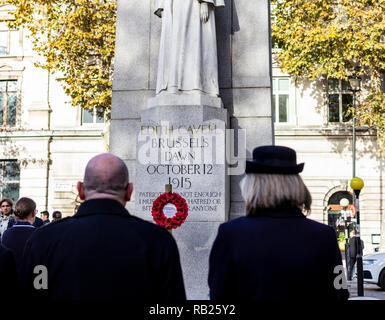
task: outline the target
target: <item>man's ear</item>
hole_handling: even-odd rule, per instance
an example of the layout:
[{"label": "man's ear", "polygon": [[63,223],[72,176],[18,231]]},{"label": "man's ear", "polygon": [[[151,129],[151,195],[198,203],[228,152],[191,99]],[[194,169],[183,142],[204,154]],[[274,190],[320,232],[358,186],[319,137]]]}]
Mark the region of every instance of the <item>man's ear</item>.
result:
[{"label": "man's ear", "polygon": [[125,193],[125,201],[130,201],[133,190],[133,183],[129,183]]},{"label": "man's ear", "polygon": [[83,183],[80,181],[78,181],[77,186],[78,194],[81,200],[85,200],[85,195]]}]

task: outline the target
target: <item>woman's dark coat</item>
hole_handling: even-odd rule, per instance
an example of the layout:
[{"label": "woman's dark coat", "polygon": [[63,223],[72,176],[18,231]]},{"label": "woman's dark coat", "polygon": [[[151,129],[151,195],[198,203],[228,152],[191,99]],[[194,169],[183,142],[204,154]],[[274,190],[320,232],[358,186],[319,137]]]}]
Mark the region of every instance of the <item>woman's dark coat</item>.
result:
[{"label": "woman's dark coat", "polygon": [[334,286],[347,288],[343,272],[341,254],[338,247],[335,231],[330,227],[307,218],[297,209],[277,209],[258,212],[258,216],[237,218],[221,225],[210,255],[209,266],[209,283],[211,299],[218,300],[242,301],[249,300],[315,300],[347,300],[349,291],[343,289],[337,290]]}]

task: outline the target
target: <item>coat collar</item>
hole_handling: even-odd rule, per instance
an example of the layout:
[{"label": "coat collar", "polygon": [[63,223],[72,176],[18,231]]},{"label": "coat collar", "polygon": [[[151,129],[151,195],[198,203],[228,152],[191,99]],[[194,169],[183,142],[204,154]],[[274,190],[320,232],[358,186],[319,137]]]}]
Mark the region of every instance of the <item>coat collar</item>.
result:
[{"label": "coat collar", "polygon": [[259,210],[254,214],[250,216],[255,217],[262,217],[281,218],[306,218],[306,217],[299,208],[275,208],[273,209],[269,209]]},{"label": "coat collar", "polygon": [[115,200],[109,199],[94,199],[92,200],[88,200],[82,203],[74,217],[75,218],[92,215],[103,214],[112,214],[117,215],[130,216],[129,212],[125,208],[121,203]]},{"label": "coat collar", "polygon": [[16,221],[14,225],[12,226],[17,227],[30,227],[35,228],[32,224],[28,222]]}]

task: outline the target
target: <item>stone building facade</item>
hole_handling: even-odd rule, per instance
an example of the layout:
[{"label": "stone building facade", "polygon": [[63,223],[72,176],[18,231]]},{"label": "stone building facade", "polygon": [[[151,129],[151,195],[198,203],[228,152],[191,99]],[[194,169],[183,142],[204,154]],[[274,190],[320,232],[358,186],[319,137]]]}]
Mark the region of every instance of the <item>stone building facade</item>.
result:
[{"label": "stone building facade", "polygon": [[[47,71],[34,66],[37,56],[32,50],[30,41],[25,30],[9,30],[5,22],[0,22],[0,193],[0,198],[10,198],[14,201],[23,196],[36,200],[38,211],[47,210],[51,213],[55,210],[61,211],[64,216],[73,214],[76,207],[79,203],[76,190],[76,182],[82,178],[86,162],[95,154],[106,151],[108,147],[106,134],[107,130],[104,119],[100,119],[92,112],[86,112],[67,104],[68,99],[57,80],[58,76],[49,75]],[[1,5],[0,10],[0,17],[4,19],[12,19],[7,5]]]}]

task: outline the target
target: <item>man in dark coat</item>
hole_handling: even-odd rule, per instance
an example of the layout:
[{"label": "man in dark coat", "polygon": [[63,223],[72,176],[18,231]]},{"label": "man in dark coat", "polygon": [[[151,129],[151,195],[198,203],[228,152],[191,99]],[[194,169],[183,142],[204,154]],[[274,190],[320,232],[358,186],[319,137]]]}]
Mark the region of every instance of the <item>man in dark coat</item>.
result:
[{"label": "man in dark coat", "polygon": [[36,213],[36,203],[32,199],[25,197],[21,197],[17,202],[15,207],[14,214],[17,219],[16,223],[10,228],[5,231],[2,237],[2,244],[7,248],[12,251],[15,259],[17,270],[19,271],[22,264],[22,260],[25,244],[32,234],[36,229],[33,225],[35,219]]},{"label": "man in dark coat", "polygon": [[354,272],[354,268],[359,250],[359,243],[361,243],[361,250],[365,249],[364,248],[364,243],[362,240],[358,241],[359,239],[357,236],[357,231],[353,230],[350,235],[349,244],[349,259],[350,257],[349,266],[349,273],[350,271],[349,277],[350,281],[353,277]]},{"label": "man in dark coat", "polygon": [[[34,221],[33,226],[36,228],[38,228],[44,225],[44,221],[40,218],[36,216]],[[8,229],[14,226],[16,222],[16,220],[13,215],[9,220],[8,222],[7,229]]]},{"label": "man in dark coat", "polygon": [[[24,287],[33,297],[54,300],[105,300],[160,301],[164,302],[185,300],[185,292],[177,245],[170,233],[161,227],[133,216],[125,209],[125,205],[130,199],[133,188],[132,183],[128,183],[128,169],[122,160],[110,154],[101,154],[91,159],[87,165],[83,182],[78,182],[79,199],[86,200],[73,217],[65,218],[37,229],[26,245],[24,257],[25,263],[23,282]],[[40,289],[36,290],[33,284],[40,281]],[[43,276],[48,273],[48,281],[45,286]],[[33,271],[37,265],[39,271]]]},{"label": "man in dark coat", "polygon": [[246,163],[246,175],[241,184],[242,194],[246,202],[246,216],[232,220],[221,225],[210,255],[209,277],[210,297],[215,300],[236,301],[258,300],[267,301],[331,301],[346,300],[348,296],[347,286],[335,232],[331,227],[306,218],[303,212],[310,213],[311,196],[298,173],[302,171],[304,164],[296,164],[296,152],[288,147],[264,146],[253,150],[253,160]]}]

